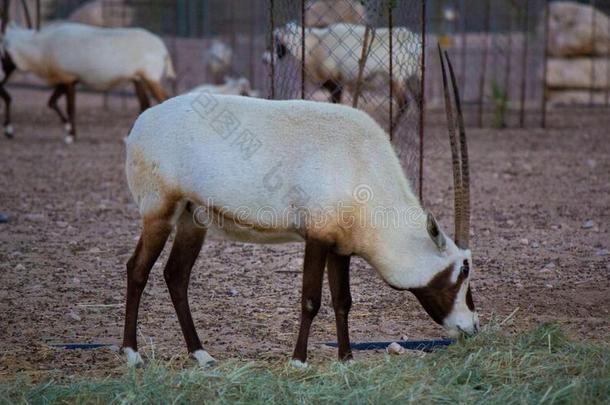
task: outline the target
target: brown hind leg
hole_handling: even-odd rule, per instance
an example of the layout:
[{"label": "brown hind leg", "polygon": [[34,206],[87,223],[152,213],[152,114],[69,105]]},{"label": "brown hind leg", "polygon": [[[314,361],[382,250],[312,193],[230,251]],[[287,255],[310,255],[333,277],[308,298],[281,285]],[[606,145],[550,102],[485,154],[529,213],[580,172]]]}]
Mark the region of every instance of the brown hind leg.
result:
[{"label": "brown hind leg", "polygon": [[141,80],[135,79],[134,78],[133,82],[140,106],[141,113],[150,107],[150,100],[146,91],[145,86]]},{"label": "brown hind leg", "polygon": [[58,115],[62,123],[62,124],[66,125],[68,123],[68,119],[58,105],[59,98],[67,92],[67,86],[64,84],[56,85],[48,101],[48,107],[55,111]]},{"label": "brown hind leg", "polygon": [[177,230],[170,256],[164,271],[164,275],[177,316],[185,339],[188,351],[192,356],[198,360],[201,366],[206,366],[214,363],[214,359],[203,349],[192,318],[188,300],[188,287],[192,268],[199,254],[205,238],[206,229],[197,225],[192,216],[191,205],[189,204],[181,216],[177,225]]},{"label": "brown hind leg", "polygon": [[317,314],[321,303],[321,295],[323,275],[328,251],[328,246],[320,242],[313,240],[307,240],[305,250],[301,304],[301,313],[300,328],[297,341],[293,355],[293,366],[302,367],[306,365],[308,340],[311,326],[313,320]]},{"label": "brown hind leg", "polygon": [[338,354],[339,360],[349,360],[353,358],[350,346],[348,323],[348,315],[351,308],[352,301],[351,297],[349,276],[350,256],[345,256],[330,252],[328,256],[327,264],[328,278],[335,315],[338,341]]},{"label": "brown hind leg", "polygon": [[143,78],[143,81],[155,100],[159,103],[160,103],[168,99],[167,93],[165,92],[159,83],[145,78]]},{"label": "brown hind leg", "polygon": [[134,366],[143,362],[137,351],[137,340],[136,336],[138,312],[141,296],[147,282],[150,271],[162,250],[172,229],[169,218],[163,217],[150,217],[143,220],[143,229],[137,246],[133,255],[127,263],[127,289],[124,333],[122,347],[123,351],[127,356],[127,361],[130,366]]},{"label": "brown hind leg", "polygon": [[7,138],[12,138],[14,134],[13,127],[11,123],[11,104],[12,98],[8,92],[5,88],[5,85],[8,81],[12,74],[16,69],[16,67],[11,57],[6,52],[0,59],[2,69],[4,73],[4,77],[0,83],[0,96],[3,100],[5,104],[5,110],[4,108],[5,116],[3,125],[4,127],[4,133]]}]

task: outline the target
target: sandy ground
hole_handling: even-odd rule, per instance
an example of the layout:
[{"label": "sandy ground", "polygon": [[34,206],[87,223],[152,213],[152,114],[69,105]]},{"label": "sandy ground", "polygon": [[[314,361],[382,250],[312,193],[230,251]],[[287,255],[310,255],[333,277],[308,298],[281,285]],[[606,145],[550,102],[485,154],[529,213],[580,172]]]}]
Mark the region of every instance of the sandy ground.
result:
[{"label": "sandy ground", "polygon": [[[49,342],[95,342],[120,344],[126,281],[124,267],[136,243],[140,225],[137,210],[129,195],[123,171],[124,151],[123,141],[137,113],[133,100],[126,103],[114,100],[105,111],[97,98],[80,98],[78,125],[81,137],[77,143],[66,147],[57,118],[43,107],[43,94],[24,90],[16,97],[36,100],[26,107],[18,102],[14,116],[16,140],[0,139],[0,210],[10,216],[10,223],[0,225],[0,379],[22,372],[34,378],[106,375],[124,370],[120,355],[109,349],[70,351],[50,348]],[[602,340],[610,336],[610,153],[608,110],[553,112],[549,130],[470,130],[473,213],[473,249],[476,268],[474,295],[483,323],[516,312],[505,326],[508,331],[524,330],[544,321],[558,321],[575,337]],[[291,354],[298,327],[300,278],[303,248],[298,244],[267,246],[212,242],[206,244],[193,272],[190,295],[194,318],[205,347],[220,360],[232,358],[284,360]],[[352,268],[353,309],[351,316],[352,341],[397,340],[404,334],[410,338],[437,338],[444,334],[426,315],[412,295],[387,288],[367,263],[357,259]],[[140,345],[144,355],[166,359],[180,354],[182,362],[186,350],[162,275],[162,265],[169,249],[153,270],[140,311]],[[452,228],[449,158],[444,129],[431,125],[428,131],[425,202],[447,230]],[[310,348],[312,362],[333,358],[336,354],[318,343],[334,339],[334,320],[325,286],[322,309],[314,324]]]}]

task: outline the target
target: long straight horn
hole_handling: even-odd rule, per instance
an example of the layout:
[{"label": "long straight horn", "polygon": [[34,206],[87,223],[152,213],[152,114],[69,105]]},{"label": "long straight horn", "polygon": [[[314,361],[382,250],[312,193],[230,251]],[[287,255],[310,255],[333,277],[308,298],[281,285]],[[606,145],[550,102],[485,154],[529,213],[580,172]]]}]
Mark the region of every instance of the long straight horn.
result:
[{"label": "long straight horn", "polygon": [[445,105],[447,123],[451,149],[453,174],[454,196],[454,237],[456,244],[460,245],[460,238],[462,234],[462,226],[463,222],[462,217],[462,192],[460,158],[456,138],[455,121],[453,112],[453,108],[450,96],[444,59],[440,44],[438,44],[438,49],[441,65]]},{"label": "long straight horn", "polygon": [[464,121],[461,104],[461,100],[452,64],[446,51],[445,52],[445,57],[449,69],[452,85],[457,114],[457,122],[459,131],[461,170],[461,207],[462,211],[460,214],[461,225],[460,227],[459,246],[464,249],[468,248],[469,244],[470,228],[470,190],[469,167],[468,147],[467,142]]},{"label": "long straight horn", "polygon": [[26,0],[21,0],[22,5],[24,12],[26,23],[28,29],[33,29],[31,16],[28,5]]}]

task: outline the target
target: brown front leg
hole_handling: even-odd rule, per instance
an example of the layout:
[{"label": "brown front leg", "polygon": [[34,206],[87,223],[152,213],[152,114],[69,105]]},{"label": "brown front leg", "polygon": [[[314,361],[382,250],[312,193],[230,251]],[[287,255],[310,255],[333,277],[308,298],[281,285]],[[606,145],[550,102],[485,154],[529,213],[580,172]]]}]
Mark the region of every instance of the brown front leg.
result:
[{"label": "brown front leg", "polygon": [[330,252],[328,256],[327,266],[329,285],[335,314],[338,342],[338,356],[339,360],[349,360],[353,358],[350,345],[348,326],[348,315],[351,308],[352,299],[351,299],[349,275],[350,256],[345,256]]},{"label": "brown front leg", "polygon": [[13,138],[13,128],[11,124],[11,104],[12,98],[8,92],[4,87],[7,82],[14,71],[15,71],[16,67],[11,57],[6,52],[1,59],[1,63],[4,74],[4,77],[0,83],[0,97],[4,100],[5,106],[4,113],[5,111],[4,128],[4,133],[7,138]]},{"label": "brown front leg", "polygon": [[307,240],[305,250],[301,304],[301,317],[299,334],[293,356],[294,364],[301,366],[305,364],[307,357],[307,351],[308,339],[312,322],[320,307],[323,275],[328,251],[327,245],[313,240]]},{"label": "brown front leg", "polygon": [[75,102],[76,82],[74,82],[66,85],[66,102],[68,123],[67,127],[68,133],[65,139],[66,143],[71,143],[75,140],[76,136],[75,119]]}]

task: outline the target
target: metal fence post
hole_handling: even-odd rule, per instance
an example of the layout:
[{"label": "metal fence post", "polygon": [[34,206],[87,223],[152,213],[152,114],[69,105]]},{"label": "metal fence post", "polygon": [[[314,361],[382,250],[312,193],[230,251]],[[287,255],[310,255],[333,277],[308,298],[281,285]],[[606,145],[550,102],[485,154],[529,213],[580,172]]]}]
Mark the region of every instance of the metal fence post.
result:
[{"label": "metal fence post", "polygon": [[306,55],[305,48],[305,10],[306,12],[305,0],[301,0],[301,99],[305,99],[305,73],[306,75],[305,68],[305,59]]},{"label": "metal fence post", "polygon": [[590,0],[590,5],[592,9],[592,39],[593,55],[591,59],[590,80],[589,108],[594,105],[595,86],[596,77],[595,66],[596,58],[595,51],[596,29],[596,23],[597,25],[596,16],[596,4],[595,0]]},{"label": "metal fence post", "polygon": [[[393,115],[393,101],[394,97],[393,90],[393,28],[393,8],[394,4],[393,0],[388,0],[388,18],[389,40],[389,103],[389,122],[392,123],[394,118]],[[390,124],[389,128],[389,132],[390,140],[394,139],[393,138],[394,132],[394,125]]]},{"label": "metal fence post", "polygon": [[427,13],[426,0],[422,0],[421,19],[421,38],[422,42],[421,67],[420,100],[419,129],[419,142],[420,146],[419,153],[419,197],[421,202],[423,202],[423,181],[424,159],[424,132],[425,110],[425,80],[426,58],[426,35]]},{"label": "metal fence post", "polygon": [[270,63],[270,84],[269,99],[275,99],[275,54],[274,33],[275,29],[274,8],[274,0],[269,0],[269,8],[268,6],[269,13],[269,17],[270,29],[269,33]]},{"label": "metal fence post", "polygon": [[547,113],[547,104],[548,94],[547,85],[548,65],[549,31],[550,13],[549,0],[545,0],[544,15],[544,32],[543,73],[543,82],[542,84],[543,88],[541,112],[541,127],[546,129]]},{"label": "metal fence post", "polygon": [[479,81],[479,97],[478,120],[478,126],[481,127],[483,126],[483,113],[485,90],[485,84],[486,80],[487,68],[489,41],[490,20],[491,16],[491,0],[486,0],[485,4],[484,27],[484,39],[483,60],[481,69],[481,73]]},{"label": "metal fence post", "polygon": [[525,104],[527,85],[527,73],[528,69],[527,58],[529,50],[529,12],[530,0],[525,0],[524,18],[523,27],[522,61],[522,65],[521,67],[522,71],[520,97],[520,116],[519,120],[521,129],[525,127]]}]

